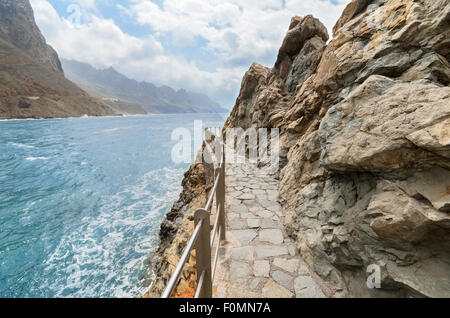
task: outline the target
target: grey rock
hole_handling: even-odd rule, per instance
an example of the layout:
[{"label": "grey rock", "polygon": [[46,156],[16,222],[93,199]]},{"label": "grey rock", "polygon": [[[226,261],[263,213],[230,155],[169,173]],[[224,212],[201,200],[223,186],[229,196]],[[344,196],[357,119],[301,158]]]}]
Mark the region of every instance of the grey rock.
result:
[{"label": "grey rock", "polygon": [[287,288],[289,288],[290,285],[293,279],[293,277],[281,271],[277,270],[276,270],[271,275],[274,280],[275,281],[280,284]]},{"label": "grey rock", "polygon": [[260,245],[255,247],[257,257],[260,259],[269,257],[285,255],[289,253],[288,252],[285,246],[276,246],[264,245]]},{"label": "grey rock", "polygon": [[291,259],[279,258],[275,258],[273,262],[273,265],[278,267],[286,271],[291,273],[295,273],[299,267],[300,263],[300,260],[298,259]]},{"label": "grey rock", "polygon": [[311,277],[307,276],[301,276],[296,278],[294,282],[294,286],[296,297],[297,298],[325,298],[325,295],[317,284]]},{"label": "grey rock", "polygon": [[252,261],[254,258],[254,252],[253,247],[249,246],[244,246],[246,247],[233,248],[232,251],[232,258],[235,260],[241,260]]},{"label": "grey rock", "polygon": [[269,277],[270,269],[270,265],[269,261],[265,260],[258,260],[254,262],[254,275],[258,277]]},{"label": "grey rock", "polygon": [[232,261],[230,265],[230,274],[232,279],[246,278],[250,275],[252,271],[250,266],[247,263],[235,261]]},{"label": "grey rock", "polygon": [[268,242],[272,244],[282,244],[284,239],[281,230],[277,229],[264,229],[259,232],[259,240],[262,242]]},{"label": "grey rock", "polygon": [[243,246],[247,246],[257,235],[256,231],[252,230],[232,230],[231,232],[233,236],[237,238],[237,239],[242,245]]}]

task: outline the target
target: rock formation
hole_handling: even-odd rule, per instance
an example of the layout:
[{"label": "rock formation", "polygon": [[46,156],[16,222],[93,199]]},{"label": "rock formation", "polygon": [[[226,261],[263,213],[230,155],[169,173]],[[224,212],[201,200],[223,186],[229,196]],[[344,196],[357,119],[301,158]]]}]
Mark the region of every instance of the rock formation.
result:
[{"label": "rock formation", "polygon": [[56,53],[46,42],[35,22],[32,9],[28,0],[0,0],[0,119],[9,118],[38,118],[65,117],[89,115],[95,116],[110,115],[118,115],[116,111],[101,101],[92,97],[64,77],[59,59]]},{"label": "rock formation", "polygon": [[62,73],[63,71],[57,53],[51,46],[47,45],[45,39],[41,33],[35,22],[32,8],[28,0],[0,0],[0,37],[6,41],[11,43],[34,59],[47,67],[51,70]]},{"label": "rock formation", "polygon": [[[213,164],[208,164],[206,159],[203,163],[196,159],[197,163],[193,164],[185,174],[182,183],[182,191],[179,198],[174,204],[171,210],[166,216],[165,220],[162,222],[159,234],[160,238],[160,243],[156,252],[152,257],[150,266],[154,269],[155,280],[149,291],[144,297],[160,297],[166,286],[194,230],[194,214],[196,210],[204,207],[208,199],[214,179],[214,169]],[[195,250],[194,250],[188,263],[184,268],[180,283],[174,292],[174,297],[185,298],[194,298],[196,287]],[[197,156],[206,158],[205,143],[202,147]]]},{"label": "rock formation", "polygon": [[[280,201],[286,218],[285,225],[302,256],[316,272],[330,284],[337,297],[356,296],[370,297],[387,296],[398,297],[413,296],[450,297],[450,87],[450,2],[446,0],[354,0],[346,8],[333,30],[333,38],[327,45],[328,35],[323,23],[311,16],[293,18],[274,67],[270,69],[254,63],[245,75],[236,104],[225,127],[273,127],[281,129]],[[372,264],[380,265],[382,274],[381,289],[366,288],[367,267]]]}]

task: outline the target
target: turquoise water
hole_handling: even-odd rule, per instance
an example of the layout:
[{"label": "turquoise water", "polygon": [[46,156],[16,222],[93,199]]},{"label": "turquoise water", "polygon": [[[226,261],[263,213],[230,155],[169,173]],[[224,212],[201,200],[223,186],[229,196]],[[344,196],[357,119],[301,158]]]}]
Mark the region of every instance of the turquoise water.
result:
[{"label": "turquoise water", "polygon": [[195,120],[202,119],[205,126],[223,125],[223,117],[219,115],[191,115],[164,115],[116,118],[112,117],[45,120],[0,121],[0,297],[132,297],[141,295],[147,288],[151,274],[147,265],[148,257],[157,245],[159,225],[181,190],[180,183],[188,164],[175,164],[171,159],[172,148],[176,141],[170,141],[173,128],[185,127],[193,131]]}]

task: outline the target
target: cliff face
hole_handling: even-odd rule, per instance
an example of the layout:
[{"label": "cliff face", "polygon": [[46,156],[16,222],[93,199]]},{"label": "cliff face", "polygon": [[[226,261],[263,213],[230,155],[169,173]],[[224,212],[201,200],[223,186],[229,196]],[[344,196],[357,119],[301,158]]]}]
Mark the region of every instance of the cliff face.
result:
[{"label": "cliff face", "polygon": [[[194,230],[194,214],[196,210],[202,208],[206,205],[212,185],[214,181],[214,165],[204,162],[193,164],[185,174],[182,183],[182,191],[179,198],[174,204],[172,208],[161,225],[160,234],[160,243],[156,252],[152,257],[150,266],[154,269],[155,279],[152,286],[149,291],[144,297],[160,297],[166,286]],[[195,249],[188,263],[184,268],[181,281],[174,292],[174,297],[186,298],[190,298],[194,297],[196,288],[195,251]],[[203,156],[206,154],[204,145],[197,156]]]},{"label": "cliff face", "polygon": [[55,50],[47,44],[35,22],[33,11],[31,6],[28,0],[0,0],[0,37],[6,41],[13,44],[31,57],[36,61],[41,63],[51,70],[62,73],[63,71],[57,54]]},{"label": "cliff face", "polygon": [[46,42],[35,23],[32,9],[28,0],[0,0],[0,119],[7,118],[28,118],[33,117],[42,118],[79,116],[88,115],[97,116],[118,114],[112,108],[101,101],[90,96],[64,77],[59,59],[56,53]]},{"label": "cliff face", "polygon": [[[273,127],[281,129],[281,144],[280,199],[286,219],[286,227],[301,254],[313,269],[333,286],[336,296],[450,296],[450,87],[450,2],[446,0],[354,0],[347,7],[333,30],[333,38],[327,46],[328,34],[322,23],[311,16],[293,18],[274,67],[270,69],[254,63],[244,77],[240,93],[225,127]],[[381,289],[368,289],[365,284],[369,264],[379,264],[382,276]]]}]

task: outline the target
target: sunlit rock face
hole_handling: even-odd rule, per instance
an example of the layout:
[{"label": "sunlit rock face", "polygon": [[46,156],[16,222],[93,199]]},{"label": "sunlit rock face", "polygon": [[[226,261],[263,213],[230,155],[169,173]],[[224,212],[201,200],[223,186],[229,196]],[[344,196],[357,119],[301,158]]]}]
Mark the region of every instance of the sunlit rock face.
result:
[{"label": "sunlit rock face", "polygon": [[[337,297],[352,296],[374,297],[383,296],[403,297],[408,296],[450,296],[450,87],[450,2],[446,0],[374,0],[355,0],[349,4],[333,30],[333,39],[327,44],[328,34],[321,22],[310,16],[293,18],[273,69],[254,63],[244,77],[240,94],[225,127],[275,127],[281,129],[280,199],[286,219],[286,227],[303,257],[333,288]],[[370,289],[366,287],[367,267],[375,263],[381,267],[381,289]]]}]

